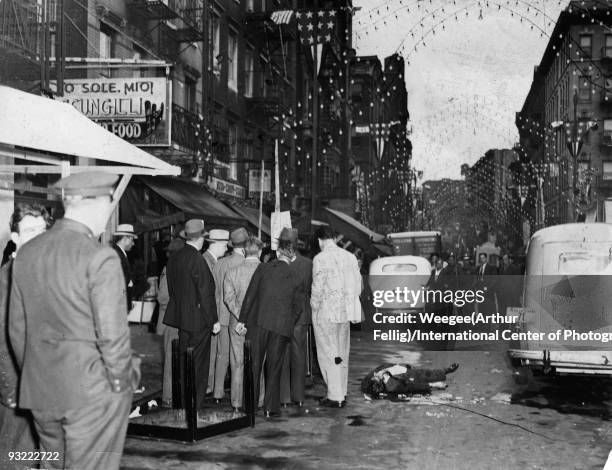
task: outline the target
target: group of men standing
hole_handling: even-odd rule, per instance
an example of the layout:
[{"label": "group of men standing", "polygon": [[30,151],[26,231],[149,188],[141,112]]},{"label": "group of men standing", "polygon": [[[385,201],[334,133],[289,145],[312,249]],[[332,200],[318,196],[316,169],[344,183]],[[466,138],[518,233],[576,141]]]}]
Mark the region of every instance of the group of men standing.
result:
[{"label": "group of men standing", "polygon": [[[323,406],[344,407],[346,397],[350,330],[349,323],[361,321],[361,307],[359,301],[361,278],[355,256],[335,245],[334,234],[328,226],[317,231],[321,252],[312,261],[297,252],[298,233],[296,229],[284,228],[279,236],[276,258],[266,263],[261,263],[262,242],[242,227],[230,232],[218,229],[206,232],[203,220],[193,219],[187,222],[181,236],[185,245],[171,255],[160,282],[160,295],[164,295],[167,282],[167,298],[159,302],[162,309],[167,299],[167,307],[159,313],[163,334],[170,337],[178,332],[179,350],[182,358],[189,347],[193,349],[198,410],[204,408],[208,393],[219,404],[225,395],[225,378],[229,369],[231,373],[230,399],[233,410],[237,412],[243,408],[244,345],[245,339],[251,342],[256,396],[267,417],[280,415],[281,404],[293,403],[302,407],[305,399],[306,368],[308,351],[307,334],[312,322],[315,335],[319,365],[328,389],[327,396],[320,401]],[[169,406],[171,399],[171,386],[165,382],[164,403]],[[164,376],[171,366],[171,358],[166,354]],[[205,240],[209,243],[208,249],[200,255]],[[183,364],[181,369],[182,385],[185,372]]]},{"label": "group of men standing", "polygon": [[[140,359],[132,356],[128,316],[130,283],[121,263],[135,237],[132,227],[118,227],[115,250],[98,242],[115,207],[113,196],[119,176],[91,171],[62,178],[54,187],[63,195],[64,217],[50,226],[48,214],[42,206],[19,206],[11,219],[12,238],[18,248],[13,260],[0,269],[0,444],[0,463],[3,469],[24,463],[10,458],[11,451],[40,450],[44,468],[117,469],[120,465],[133,392],[140,382]],[[203,409],[209,384],[215,399],[223,399],[225,377],[229,364],[232,376],[231,401],[235,411],[243,407],[243,350],[245,337],[251,341],[253,353],[253,379],[259,392],[261,374],[265,379],[264,415],[279,415],[281,398],[303,405],[306,368],[306,336],[309,324],[313,324],[320,367],[327,386],[327,396],[320,401],[324,406],[343,407],[346,399],[349,346],[349,321],[361,321],[359,298],[361,283],[356,257],[335,245],[333,233],[327,226],[316,233],[322,250],[312,262],[297,253],[297,230],[285,229],[280,233],[276,260],[260,264],[262,242],[242,228],[232,231],[212,230],[206,233],[203,220],[189,220],[179,237],[168,245],[169,260],[160,281],[161,324],[167,349],[177,337],[181,353],[193,347],[198,407]],[[171,400],[171,389],[164,379],[164,397]],[[206,253],[201,253],[206,237],[210,241]],[[233,252],[225,257],[228,244]],[[171,365],[165,358],[165,369]]]}]

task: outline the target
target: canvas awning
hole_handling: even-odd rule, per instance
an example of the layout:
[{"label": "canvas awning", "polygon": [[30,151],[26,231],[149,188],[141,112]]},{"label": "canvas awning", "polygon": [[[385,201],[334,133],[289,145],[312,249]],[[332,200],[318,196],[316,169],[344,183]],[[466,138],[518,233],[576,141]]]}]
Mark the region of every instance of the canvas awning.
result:
[{"label": "canvas awning", "polygon": [[364,250],[368,250],[374,246],[374,244],[384,243],[384,236],[373,231],[355,219],[339,211],[327,208],[325,208],[325,214],[328,221],[333,229]]},{"label": "canvas awning", "polygon": [[[91,171],[94,164],[96,170],[128,175],[136,174],[151,175],[180,175],[180,168],[169,164],[155,157],[106,130],[76,110],[71,105],[4,86],[0,86],[0,156],[23,159],[33,161],[33,165],[0,165],[0,173],[55,173],[64,175],[82,171]],[[70,165],[70,157],[86,158],[90,160],[87,165]]]},{"label": "canvas awning", "polygon": [[139,198],[132,184],[129,184],[121,200],[120,223],[128,223],[133,224],[137,233],[147,232],[151,231],[164,229],[173,225],[182,224],[185,220],[185,215],[181,210],[163,215],[147,207],[143,200]]},{"label": "canvas awning", "polygon": [[245,219],[229,208],[223,203],[217,199],[198,183],[183,179],[163,176],[151,177],[146,176],[138,178],[153,191],[185,214],[185,219],[196,218],[204,218],[207,230],[211,228],[219,228],[232,229],[245,223]]},{"label": "canvas awning", "polygon": [[[243,206],[239,206],[235,204],[230,204],[230,207],[237,213],[245,219],[257,230],[259,226],[259,210],[254,208]],[[262,213],[262,222],[261,231],[269,237],[271,236],[271,218]]]}]

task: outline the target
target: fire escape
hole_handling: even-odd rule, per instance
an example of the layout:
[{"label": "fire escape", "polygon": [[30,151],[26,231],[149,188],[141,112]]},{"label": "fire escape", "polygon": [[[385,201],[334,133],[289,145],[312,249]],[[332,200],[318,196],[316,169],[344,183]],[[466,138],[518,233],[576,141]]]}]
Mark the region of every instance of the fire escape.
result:
[{"label": "fire escape", "polygon": [[23,0],[2,0],[0,4],[0,55],[2,59],[0,63],[0,82],[5,83],[30,82],[40,79],[41,73],[42,60],[44,53],[42,49],[43,21],[43,7],[35,2]]},{"label": "fire escape", "polygon": [[[128,26],[130,35],[138,39],[158,56],[174,63],[187,43],[204,42],[203,9],[203,0],[128,0],[128,7],[132,20]],[[179,161],[172,157],[175,164],[191,162],[196,162],[197,155],[201,155],[206,152],[207,140],[206,126],[203,117],[193,110],[189,110],[172,103],[172,114],[171,133],[173,142],[185,150],[186,156],[185,161]],[[199,77],[202,73],[183,63],[183,69],[188,70],[193,77]]]},{"label": "fire escape", "polygon": [[[296,38],[296,26],[294,20],[287,24],[275,24],[270,17],[272,10],[268,9],[262,12],[247,12],[244,18],[246,39],[257,47],[268,60],[267,66],[260,70],[256,77],[254,87],[253,96],[246,99],[247,113],[247,119],[257,124],[266,135],[271,139],[278,137],[292,114],[291,110],[295,99],[295,91],[291,89],[295,77],[291,77],[294,71],[293,55],[289,52],[291,44]],[[281,6],[274,9],[291,9],[290,5]]]}]

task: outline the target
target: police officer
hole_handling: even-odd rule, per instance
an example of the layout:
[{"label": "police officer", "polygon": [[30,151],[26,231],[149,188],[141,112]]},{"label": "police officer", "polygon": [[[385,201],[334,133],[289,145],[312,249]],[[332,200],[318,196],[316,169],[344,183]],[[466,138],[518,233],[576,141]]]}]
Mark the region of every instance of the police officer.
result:
[{"label": "police officer", "polygon": [[133,392],[140,378],[139,362],[132,359],[124,287],[124,279],[119,258],[112,248],[100,245],[98,238],[104,231],[112,210],[112,193],[119,176],[98,172],[76,174],[62,179],[54,187],[63,190],[65,214],[50,230],[25,244],[15,260],[9,314],[9,335],[21,373],[18,406],[32,411],[42,450],[58,460],[44,460],[45,468],[119,469]]}]

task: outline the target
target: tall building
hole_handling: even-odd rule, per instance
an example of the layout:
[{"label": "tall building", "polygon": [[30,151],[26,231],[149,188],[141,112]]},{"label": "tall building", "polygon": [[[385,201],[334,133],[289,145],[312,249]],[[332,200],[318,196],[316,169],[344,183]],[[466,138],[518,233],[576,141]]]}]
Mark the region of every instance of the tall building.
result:
[{"label": "tall building", "polygon": [[512,149],[491,149],[467,170],[465,181],[468,201],[474,222],[485,222],[490,231],[502,233],[515,244],[522,244],[522,221],[527,222],[527,217],[522,217],[523,212],[523,202],[527,195],[528,185],[521,186],[516,177],[515,167],[519,157],[518,153]]},{"label": "tall building", "polygon": [[[584,220],[611,221],[612,181],[612,35],[607,24],[612,7],[596,1],[572,1],[560,15],[540,63],[536,68],[532,84],[522,109],[517,115],[516,121],[521,140],[520,151],[524,153],[523,165],[533,176],[532,186],[541,186],[542,197],[538,207],[531,205],[531,211],[540,226]],[[530,198],[535,203],[539,198]]]},{"label": "tall building", "polygon": [[398,55],[393,55],[385,59],[384,68],[377,56],[354,57],[351,64],[352,144],[352,154],[354,158],[353,175],[354,189],[357,200],[356,211],[363,223],[382,233],[406,230],[409,224],[411,207],[409,202],[412,191],[410,174],[412,146],[407,133],[407,125],[409,118],[403,59]]}]

